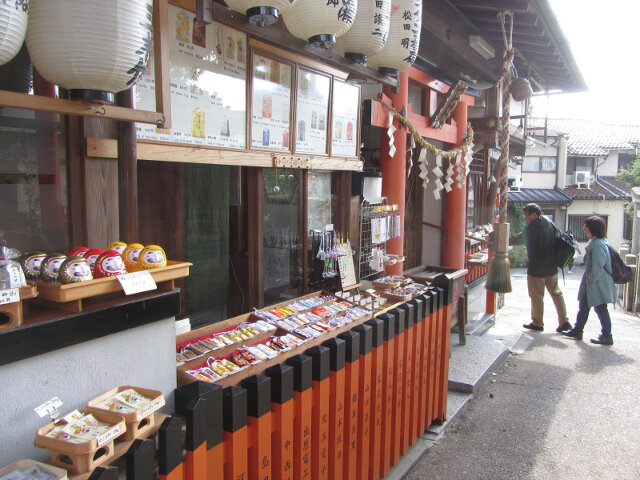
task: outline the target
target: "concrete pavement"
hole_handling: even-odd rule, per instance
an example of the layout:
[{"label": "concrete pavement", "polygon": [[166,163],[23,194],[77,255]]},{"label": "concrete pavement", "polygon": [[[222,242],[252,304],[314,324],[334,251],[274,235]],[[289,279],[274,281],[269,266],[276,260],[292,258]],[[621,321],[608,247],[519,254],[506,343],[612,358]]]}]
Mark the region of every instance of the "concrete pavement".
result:
[{"label": "concrete pavement", "polygon": [[[614,346],[606,347],[590,344],[589,338],[598,336],[600,325],[595,312],[591,312],[585,331],[585,341],[578,342],[556,333],[557,317],[550,297],[545,296],[545,332],[533,332],[523,329],[521,324],[530,322],[525,270],[513,270],[512,275],[513,292],[506,295],[505,305],[498,313],[495,325],[482,336],[505,343],[513,350],[514,341],[530,338],[532,343],[518,355],[504,354],[472,393],[470,401],[460,400],[460,394],[452,394],[450,404],[461,402],[464,407],[441,427],[421,438],[419,454],[414,452],[414,458],[426,451],[422,457],[406,460],[416,464],[409,473],[396,471],[396,478],[417,479],[529,479],[542,480],[587,479],[640,479],[640,409],[637,398],[640,384],[640,318],[609,307],[612,317]],[[566,275],[566,286],[561,284],[572,324],[578,309],[576,295],[583,269],[575,268],[574,273]],[[452,344],[452,359],[467,350]]]}]

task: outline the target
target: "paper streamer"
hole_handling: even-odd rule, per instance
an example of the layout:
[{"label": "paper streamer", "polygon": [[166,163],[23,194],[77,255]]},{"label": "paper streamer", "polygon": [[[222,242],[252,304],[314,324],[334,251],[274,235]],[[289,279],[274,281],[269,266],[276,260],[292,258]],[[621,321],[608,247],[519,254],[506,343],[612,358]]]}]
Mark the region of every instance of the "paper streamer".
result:
[{"label": "paper streamer", "polygon": [[443,176],[442,165],[442,155],[436,155],[435,159],[436,167],[432,170],[435,177],[434,184],[434,197],[438,200],[441,198],[440,191],[443,187],[441,180]]},{"label": "paper streamer", "polygon": [[394,117],[392,112],[389,112],[388,123],[388,128],[387,132],[389,139],[389,155],[392,159],[395,156],[396,148],[394,144],[394,134],[397,128],[393,124],[393,119]]},{"label": "paper streamer", "polygon": [[422,180],[422,185],[425,190],[429,181],[428,176],[428,167],[426,157],[427,153],[427,149],[422,149],[418,158],[419,176]]},{"label": "paper streamer", "polygon": [[408,179],[410,175],[412,167],[413,167],[413,152],[416,146],[415,138],[412,136],[410,136],[410,147],[408,153],[407,177]]},{"label": "paper streamer", "polygon": [[454,179],[455,171],[454,169],[456,165],[455,162],[455,158],[451,158],[450,160],[449,158],[449,164],[446,171],[446,180],[444,184],[444,188],[447,193],[451,191],[452,189],[451,187],[453,183]]}]

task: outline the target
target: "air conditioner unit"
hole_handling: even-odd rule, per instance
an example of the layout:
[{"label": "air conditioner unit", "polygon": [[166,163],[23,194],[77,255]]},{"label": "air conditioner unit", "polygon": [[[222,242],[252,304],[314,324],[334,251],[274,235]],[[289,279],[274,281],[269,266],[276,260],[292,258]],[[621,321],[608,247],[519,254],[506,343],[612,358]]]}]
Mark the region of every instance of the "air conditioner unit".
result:
[{"label": "air conditioner unit", "polygon": [[574,183],[580,188],[589,188],[591,181],[591,171],[576,171],[574,174]]},{"label": "air conditioner unit", "polygon": [[508,179],[508,190],[511,191],[520,191],[520,190],[522,186],[522,181],[521,177],[515,176],[509,176]]}]

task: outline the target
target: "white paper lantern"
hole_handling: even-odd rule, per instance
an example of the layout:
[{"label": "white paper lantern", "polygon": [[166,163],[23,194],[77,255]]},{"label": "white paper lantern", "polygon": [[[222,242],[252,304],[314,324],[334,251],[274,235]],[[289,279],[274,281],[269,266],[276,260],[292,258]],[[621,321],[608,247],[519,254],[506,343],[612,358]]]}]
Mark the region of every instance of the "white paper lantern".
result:
[{"label": "white paper lantern", "polygon": [[391,17],[389,34],[385,45],[381,52],[368,58],[368,65],[379,70],[384,73],[394,74],[398,71],[407,69],[413,64],[418,53],[420,38],[422,7],[422,0],[391,0]]},{"label": "white paper lantern", "polygon": [[366,63],[367,57],[379,53],[383,48],[386,42],[389,31],[390,23],[390,16],[391,0],[358,0],[358,7],[354,21],[350,29],[343,35],[338,38],[336,42],[336,46],[345,52],[345,57],[348,59],[358,63]]},{"label": "white paper lantern", "polygon": [[290,8],[297,0],[225,0],[226,4],[234,10],[246,15],[250,24],[260,26],[267,26],[276,22],[279,15]]},{"label": "white paper lantern", "polygon": [[283,17],[286,27],[294,36],[306,40],[313,45],[327,48],[335,44],[336,38],[346,32],[352,26],[357,7],[357,0],[297,0],[292,8],[283,13]]},{"label": "white paper lantern", "polygon": [[17,55],[24,41],[27,29],[29,4],[29,0],[0,0],[0,65],[7,63]]},{"label": "white paper lantern", "polygon": [[152,34],[152,0],[31,0],[29,24],[26,39],[27,46],[34,66],[46,80],[70,91],[70,98],[92,100],[113,101],[114,93],[131,88],[145,69],[149,56]]}]

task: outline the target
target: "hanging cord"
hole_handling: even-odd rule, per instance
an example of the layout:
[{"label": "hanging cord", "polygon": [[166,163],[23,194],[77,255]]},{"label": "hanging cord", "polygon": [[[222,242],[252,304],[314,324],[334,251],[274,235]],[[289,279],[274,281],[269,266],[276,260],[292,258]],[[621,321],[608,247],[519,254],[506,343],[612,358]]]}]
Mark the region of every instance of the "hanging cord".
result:
[{"label": "hanging cord", "polygon": [[[499,220],[503,223],[507,223],[507,203],[508,181],[509,144],[510,106],[510,86],[512,77],[514,52],[512,44],[513,24],[513,16],[512,12],[506,11],[498,13],[498,18],[501,23],[504,45],[503,65],[498,82],[502,88],[502,112],[501,123],[500,146],[501,153],[499,159],[499,189],[500,193],[499,212]],[[506,17],[509,17],[509,28],[508,35],[505,27]]]},{"label": "hanging cord", "polygon": [[459,154],[467,151],[469,147],[473,142],[474,132],[469,122],[467,125],[467,135],[462,145],[451,150],[445,151],[439,149],[425,140],[415,128],[410,121],[405,118],[390,105],[380,98],[378,101],[390,112],[398,119],[399,123],[408,128],[416,142],[421,146],[431,152],[434,156],[439,155],[445,158],[454,158]]}]

